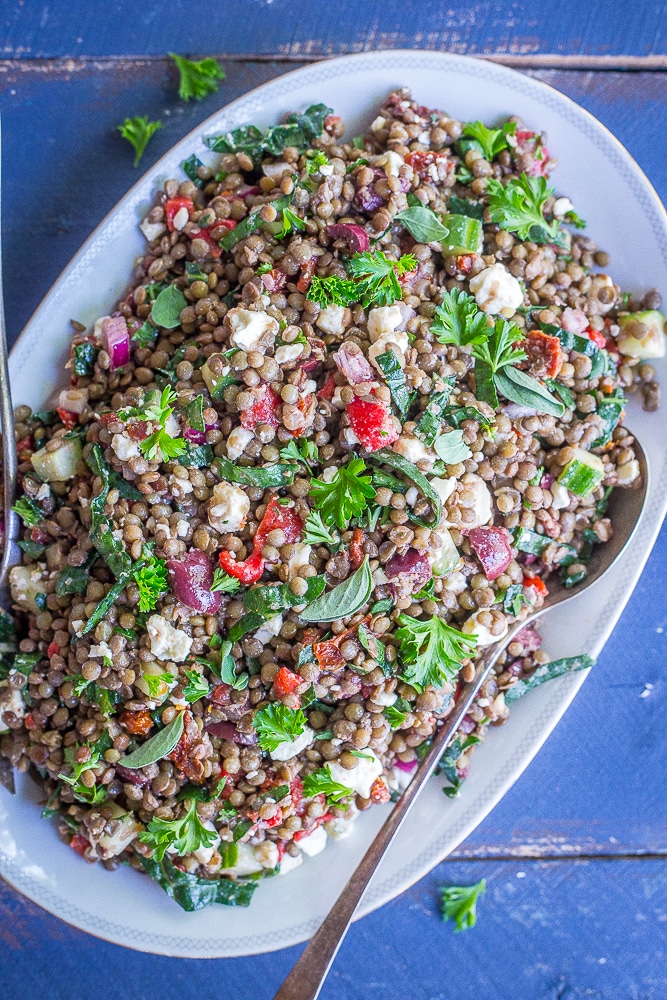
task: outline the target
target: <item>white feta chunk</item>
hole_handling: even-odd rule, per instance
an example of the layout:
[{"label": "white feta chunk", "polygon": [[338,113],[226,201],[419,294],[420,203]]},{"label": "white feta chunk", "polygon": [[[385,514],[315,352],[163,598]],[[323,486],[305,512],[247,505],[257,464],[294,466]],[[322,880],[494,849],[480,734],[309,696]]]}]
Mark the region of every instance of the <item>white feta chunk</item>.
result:
[{"label": "white feta chunk", "polygon": [[139,456],[141,453],[138,442],[133,441],[125,432],[120,433],[115,433],[112,438],[111,445],[112,449],[121,461],[129,461],[130,458]]},{"label": "white feta chunk", "polygon": [[6,682],[2,682],[0,694],[0,734],[9,731],[9,727],[5,719],[5,715],[11,713],[18,718],[24,718],[26,706],[21,690],[9,686]]},{"label": "white feta chunk", "polygon": [[564,509],[569,506],[571,499],[569,492],[563,485],[556,481],[548,488],[553,498],[551,505],[553,509]]},{"label": "white feta chunk", "polygon": [[355,820],[359,812],[355,805],[351,805],[347,812],[352,812],[352,815],[347,818],[340,816],[328,821],[324,824],[324,828],[331,839],[340,840],[347,838],[352,833]]},{"label": "white feta chunk", "polygon": [[323,826],[319,826],[310,834],[299,840],[298,844],[303,853],[309,857],[314,857],[323,851],[326,847],[328,837],[326,831]]},{"label": "white feta chunk", "polygon": [[[466,529],[487,525],[493,518],[492,496],[485,482],[477,474],[467,472],[462,481],[464,488],[473,493],[473,502],[472,507],[468,508],[473,514],[473,520],[466,523]],[[442,524],[449,528],[457,526],[443,518]]]},{"label": "white feta chunk", "polygon": [[310,564],[310,557],[312,550],[311,546],[304,543],[298,542],[293,544],[293,553],[290,557],[287,564],[288,580],[292,580],[297,576],[300,569]]},{"label": "white feta chunk", "polygon": [[417,438],[401,435],[392,446],[392,450],[414,464],[416,464],[421,461],[429,463],[429,467],[433,466],[436,457],[432,450],[426,447],[422,441]]},{"label": "white feta chunk", "polygon": [[333,780],[353,790],[364,798],[369,798],[374,781],[382,774],[382,764],[371,749],[363,750],[370,756],[359,759],[357,766],[350,770],[344,768],[341,764],[335,762],[328,764]]},{"label": "white feta chunk", "polygon": [[443,578],[443,588],[456,595],[463,593],[466,590],[467,586],[466,578],[464,574],[458,571],[454,571]]},{"label": "white feta chunk", "polygon": [[230,310],[227,315],[232,332],[231,343],[247,352],[259,350],[261,346],[261,342],[265,334],[270,333],[274,338],[280,328],[277,320],[262,311],[251,311],[241,307],[237,307]]},{"label": "white feta chunk", "polygon": [[211,820],[205,820],[201,822],[205,829],[212,832],[215,831],[216,835],[214,844],[207,847],[201,847],[194,851],[193,855],[201,865],[209,864],[218,847],[221,842],[221,838],[217,834],[216,828]]},{"label": "white feta chunk", "polygon": [[158,659],[165,661],[181,662],[185,661],[191,650],[193,639],[182,630],[176,628],[160,615],[154,614],[147,619],[147,630],[150,640],[151,653]]},{"label": "white feta chunk", "polygon": [[371,124],[370,129],[375,132],[382,130],[387,121],[385,117],[381,115],[378,115]]},{"label": "white feta chunk", "polygon": [[147,217],[140,223],[139,227],[148,242],[152,242],[160,237],[164,233],[166,232],[166,226],[165,222],[150,222]]},{"label": "white feta chunk", "polygon": [[368,353],[368,359],[375,368],[382,373],[380,366],[377,361],[378,357],[391,349],[395,355],[401,368],[405,366],[405,355],[409,347],[409,340],[407,334],[402,331],[395,331],[383,335],[376,340],[369,348]]},{"label": "white feta chunk", "polygon": [[293,740],[284,740],[273,750],[269,752],[273,761],[287,761],[296,756],[312,744],[315,735],[313,730],[306,726],[303,732]]},{"label": "white feta chunk", "polygon": [[387,177],[391,176],[395,177],[399,177],[399,169],[403,164],[403,158],[393,150],[389,150],[384,153],[371,158],[371,165],[380,167],[384,170]]},{"label": "white feta chunk", "polygon": [[414,769],[407,771],[401,768],[393,767],[387,777],[387,783],[390,790],[400,793],[408,786],[414,774]]},{"label": "white feta chunk", "polygon": [[295,856],[285,853],[280,862],[280,868],[278,874],[281,875],[285,875],[297,868],[303,863],[303,855],[299,854]]},{"label": "white feta chunk", "polygon": [[214,486],[212,502],[208,514],[209,521],[216,530],[223,532],[233,532],[243,527],[250,508],[250,501],[244,490],[235,485],[226,483],[219,483]]},{"label": "white feta chunk", "polygon": [[478,619],[483,609],[480,609],[472,614],[464,623],[460,631],[467,635],[476,635],[478,648],[484,647],[495,643],[504,638],[508,631],[509,627],[506,620],[504,629],[499,635],[493,635],[487,627],[480,623]]},{"label": "white feta chunk", "polygon": [[48,483],[43,483],[39,488],[34,498],[38,501],[42,501],[48,499],[51,491]]},{"label": "white feta chunk", "polygon": [[164,430],[170,437],[175,438],[180,435],[180,425],[176,416],[173,413],[169,415],[164,424]]},{"label": "white feta chunk", "polygon": [[448,500],[456,488],[457,480],[453,477],[444,478],[438,477],[432,477],[429,481],[434,489],[438,494],[443,504]]},{"label": "white feta chunk", "polygon": [[274,637],[279,636],[283,623],[283,614],[278,614],[271,618],[266,622],[254,633],[254,637],[259,641],[266,644]]},{"label": "white feta chunk", "polygon": [[35,600],[37,595],[44,592],[45,573],[38,567],[19,566],[13,566],[9,573],[9,580],[11,595],[14,601],[37,614],[39,610]]},{"label": "white feta chunk", "polygon": [[[588,310],[589,312],[603,315],[609,312],[615,305],[617,293],[617,289],[611,277],[606,274],[592,274],[591,281],[587,294],[589,305]],[[604,289],[613,292],[608,301],[602,301],[599,297],[599,292]]]},{"label": "white feta chunk", "polygon": [[393,333],[401,324],[403,317],[402,311],[398,305],[392,305],[373,308],[368,312],[367,327],[370,341],[373,343],[383,336],[389,333]]},{"label": "white feta chunk", "polygon": [[555,200],[552,211],[555,218],[563,218],[568,213],[573,211],[574,207],[570,199],[566,197],[560,197]]},{"label": "white feta chunk", "polygon": [[640,470],[638,461],[633,459],[617,467],[617,481],[619,486],[627,486],[636,480],[640,474]]},{"label": "white feta chunk", "polygon": [[246,447],[254,438],[254,432],[240,426],[232,430],[227,441],[227,457],[232,461],[236,461],[244,452]]},{"label": "white feta chunk", "polygon": [[329,163],[328,164],[324,164],[319,167],[319,171],[322,175],[327,177],[332,175],[334,171],[333,164]]},{"label": "white feta chunk", "polygon": [[193,492],[194,488],[190,480],[178,477],[172,474],[169,479],[169,484],[172,493],[175,497],[179,498],[183,497],[187,494]]},{"label": "white feta chunk", "polygon": [[100,644],[90,646],[89,655],[90,658],[99,658],[113,660],[113,654],[107,642],[103,640]]},{"label": "white feta chunk", "polygon": [[398,697],[396,693],[384,690],[373,697],[373,703],[387,707],[391,706],[396,702]]},{"label": "white feta chunk", "polygon": [[316,325],[327,334],[334,335],[342,335],[345,331],[345,321],[346,307],[338,305],[330,305],[321,310],[316,320]]},{"label": "white feta chunk", "polygon": [[469,286],[481,310],[490,315],[499,314],[507,318],[512,317],[523,302],[523,291],[519,282],[501,263],[495,263],[470,279]]},{"label": "white feta chunk", "polygon": [[274,357],[276,363],[280,365],[287,364],[299,358],[303,351],[303,345],[299,343],[281,345],[281,346],[276,349]]},{"label": "white feta chunk", "polygon": [[[113,833],[105,833],[106,826],[102,828],[102,833],[96,835],[88,831],[88,836],[91,843],[98,848],[98,854],[105,859],[120,855],[132,842],[143,828],[128,812],[119,816],[115,816],[111,821],[114,825]],[[116,807],[119,811],[121,807]]]}]

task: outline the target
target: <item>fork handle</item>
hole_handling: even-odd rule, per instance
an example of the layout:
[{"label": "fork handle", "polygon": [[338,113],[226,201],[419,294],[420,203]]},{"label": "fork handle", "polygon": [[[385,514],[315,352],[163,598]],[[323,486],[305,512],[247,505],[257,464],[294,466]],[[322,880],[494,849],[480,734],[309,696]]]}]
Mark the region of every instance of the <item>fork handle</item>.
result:
[{"label": "fork handle", "polygon": [[443,753],[492,669],[498,657],[512,637],[514,630],[478,664],[473,680],[464,685],[453,712],[445,720],[435,736],[427,754],[418,767],[413,777],[376,836],[325,919],[276,994],[273,1000],[316,1000],[356,910],[376,869],[411,808],[420,790],[435,769]]}]

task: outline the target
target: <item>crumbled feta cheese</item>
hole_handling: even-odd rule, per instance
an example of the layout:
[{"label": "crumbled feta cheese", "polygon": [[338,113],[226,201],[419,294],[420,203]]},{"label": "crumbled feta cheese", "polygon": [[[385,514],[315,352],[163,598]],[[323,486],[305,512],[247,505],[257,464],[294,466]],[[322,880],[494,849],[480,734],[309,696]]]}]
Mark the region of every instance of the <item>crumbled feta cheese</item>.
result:
[{"label": "crumbled feta cheese", "polygon": [[103,641],[97,645],[91,645],[88,656],[94,659],[98,657],[103,659],[106,658],[113,660],[113,653],[106,641]]},{"label": "crumbled feta cheese", "polygon": [[273,750],[269,752],[273,761],[287,761],[296,756],[312,744],[315,735],[313,730],[306,726],[303,732],[293,740],[284,740]]},{"label": "crumbled feta cheese", "polygon": [[183,662],[189,655],[193,639],[183,631],[175,628],[165,619],[161,615],[153,614],[148,618],[146,626],[150,641],[151,651],[155,657],[163,661],[168,660],[175,662]]},{"label": "crumbled feta cheese", "polygon": [[316,325],[327,334],[334,335],[342,335],[345,331],[345,319],[346,307],[338,305],[330,305],[321,310],[316,320]]},{"label": "crumbled feta cheese", "polygon": [[5,681],[0,686],[2,690],[0,697],[0,733],[6,732],[10,729],[5,720],[5,713],[12,713],[18,718],[23,718],[25,714],[25,702],[22,694],[20,690],[9,686]]},{"label": "crumbled feta cheese", "polygon": [[213,491],[213,501],[209,509],[208,516],[210,524],[217,530],[223,532],[233,532],[243,527],[250,508],[250,501],[244,490],[232,484],[224,483],[217,483]]},{"label": "crumbled feta cheese", "polygon": [[331,401],[333,406],[337,409],[341,410],[345,409],[345,404],[341,396],[343,386],[337,386],[334,390],[333,396]]},{"label": "crumbled feta cheese", "polygon": [[276,349],[274,357],[277,364],[281,365],[289,363],[296,360],[303,353],[303,344],[297,343],[287,344],[281,346]]},{"label": "crumbled feta cheese", "polygon": [[[477,475],[473,473],[467,473],[462,481],[465,489],[473,494],[473,504],[469,509],[473,514],[473,520],[465,523],[468,529],[488,524],[493,518],[492,496],[485,482]],[[442,524],[448,527],[458,527],[443,517]]]},{"label": "crumbled feta cheese", "polygon": [[500,262],[486,268],[470,280],[469,284],[470,290],[473,294],[480,309],[488,314],[499,314],[507,318],[512,317],[523,302],[523,291],[519,282]]},{"label": "crumbled feta cheese", "polygon": [[114,434],[111,442],[111,446],[117,457],[122,461],[128,461],[130,458],[139,456],[141,454],[139,444],[131,439],[124,432]]},{"label": "crumbled feta cheese", "polygon": [[390,692],[385,690],[373,696],[373,703],[387,707],[392,705],[396,702],[398,695],[394,692]]},{"label": "crumbled feta cheese", "polygon": [[116,826],[113,833],[105,833],[106,825],[102,829],[101,833],[96,834],[88,830],[87,834],[91,843],[98,848],[98,854],[105,859],[120,855],[136,837],[143,827],[127,812],[121,816],[115,816],[111,821]]},{"label": "crumbled feta cheese", "polygon": [[298,843],[303,853],[309,857],[313,857],[319,854],[325,849],[328,837],[326,832],[323,826],[319,826],[310,834],[300,839]]},{"label": "crumbled feta cheese", "polygon": [[278,614],[271,618],[260,627],[254,634],[255,639],[264,644],[268,643],[270,639],[279,635],[283,624],[283,614]]},{"label": "crumbled feta cheese", "polygon": [[307,395],[311,395],[316,392],[317,388],[317,382],[311,379],[307,379],[303,384],[300,391],[300,396],[303,397]]},{"label": "crumbled feta cheese", "polygon": [[563,218],[568,212],[572,212],[574,208],[573,204],[569,198],[565,197],[560,197],[555,200],[552,211],[555,218]]},{"label": "crumbled feta cheese", "polygon": [[386,123],[386,119],[382,115],[378,115],[371,124],[370,129],[375,132],[382,130],[382,129]]},{"label": "crumbled feta cheese", "polygon": [[639,464],[637,460],[633,459],[617,467],[617,481],[619,486],[626,486],[632,483],[638,478],[640,473]]},{"label": "crumbled feta cheese", "polygon": [[285,875],[297,868],[303,863],[303,855],[299,854],[295,856],[285,853],[280,862],[279,875]]},{"label": "crumbled feta cheese", "polygon": [[172,221],[173,227],[176,230],[181,231],[189,221],[189,213],[187,208],[183,205],[175,214]]},{"label": "crumbled feta cheese", "polygon": [[176,528],[176,533],[177,537],[182,538],[186,538],[188,531],[188,523],[186,519],[182,519],[177,522]]},{"label": "crumbled feta cheese", "polygon": [[431,468],[435,460],[435,456],[433,452],[425,446],[423,442],[417,438],[401,435],[392,446],[392,450],[414,464],[421,461],[428,462]]},{"label": "crumbled feta cheese", "polygon": [[370,341],[373,343],[386,334],[394,332],[401,324],[403,317],[400,307],[396,305],[372,308],[368,313],[367,326]]},{"label": "crumbled feta cheese", "polygon": [[205,820],[201,822],[205,829],[209,831],[216,831],[215,843],[208,847],[201,847],[194,851],[193,855],[199,863],[204,865],[209,864],[213,856],[216,852],[221,840],[212,821],[210,820]]},{"label": "crumbled feta cheese", "polygon": [[70,623],[72,627],[74,634],[78,637],[80,637],[85,624],[84,620],[72,620]]},{"label": "crumbled feta cheese", "polygon": [[322,175],[327,177],[332,175],[334,171],[333,164],[329,163],[328,164],[324,164],[319,167],[319,171]]},{"label": "crumbled feta cheese", "polygon": [[408,786],[414,774],[414,769],[407,771],[401,768],[393,767],[387,777],[387,783],[390,790],[400,793]]},{"label": "crumbled feta cheese", "polygon": [[[595,274],[591,276],[591,282],[587,294],[588,305],[587,312],[591,313],[595,313],[603,315],[610,311],[615,305],[617,291],[611,276],[604,274]],[[602,301],[599,297],[599,292],[603,289],[609,289],[612,293],[609,301]]]},{"label": "crumbled feta cheese", "polygon": [[175,438],[180,435],[180,425],[176,416],[172,413],[167,418],[164,424],[164,430],[170,437]]},{"label": "crumbled feta cheese", "polygon": [[180,478],[172,474],[169,479],[169,483],[172,493],[177,497],[182,497],[192,492],[194,488],[189,479]]},{"label": "crumbled feta cheese", "polygon": [[368,749],[363,752],[368,753],[369,757],[359,758],[357,766],[349,770],[344,768],[341,764],[335,762],[328,764],[332,779],[355,791],[364,798],[370,798],[371,789],[374,782],[382,773],[383,768],[381,763],[372,750]]},{"label": "crumbled feta cheese", "polygon": [[290,164],[284,161],[279,161],[271,163],[264,163],[262,166],[262,171],[264,175],[278,181],[280,180],[283,174],[292,172],[293,168]]},{"label": "crumbled feta cheese", "polygon": [[331,483],[335,477],[338,471],[337,466],[329,466],[323,470],[321,477],[322,481],[326,483]]},{"label": "crumbled feta cheese", "polygon": [[439,496],[443,504],[448,500],[456,488],[457,480],[453,477],[451,477],[444,479],[440,477],[431,477],[430,483]]},{"label": "crumbled feta cheese", "polygon": [[254,438],[254,433],[250,430],[239,426],[231,431],[227,443],[227,457],[232,461],[238,459],[244,452],[246,447]]},{"label": "crumbled feta cheese", "polygon": [[368,359],[378,371],[382,371],[377,361],[378,357],[390,350],[394,352],[400,366],[404,368],[405,362],[405,355],[409,347],[409,340],[407,334],[402,331],[395,331],[383,335],[376,340],[369,348],[368,353]]},{"label": "crumbled feta cheese", "polygon": [[419,492],[416,487],[413,486],[408,489],[405,495],[406,497],[406,504],[409,506],[413,506],[417,501],[419,497]]},{"label": "crumbled feta cheese", "polygon": [[48,499],[50,495],[50,487],[48,483],[45,483],[40,486],[34,498],[38,501],[42,501]]},{"label": "crumbled feta cheese", "polygon": [[265,334],[270,333],[275,337],[279,329],[278,321],[263,311],[251,311],[241,307],[237,307],[230,310],[227,315],[232,331],[231,342],[246,352],[260,350],[261,342]]},{"label": "crumbled feta cheese", "polygon": [[476,635],[478,648],[487,646],[495,643],[504,638],[508,631],[509,627],[506,620],[504,629],[499,635],[493,635],[487,627],[479,623],[478,618],[483,609],[480,609],[472,614],[464,623],[460,631],[467,635]]},{"label": "crumbled feta cheese", "polygon": [[303,567],[309,565],[310,561],[310,557],[312,550],[311,546],[305,543],[297,542],[292,545],[293,554],[290,557],[287,564],[288,580],[291,580],[298,575],[298,571]]},{"label": "crumbled feta cheese", "polygon": [[443,588],[456,595],[463,593],[467,587],[466,577],[460,571],[454,571],[443,578]]},{"label": "crumbled feta cheese", "polygon": [[355,805],[351,805],[348,811],[352,810],[352,815],[349,819],[340,816],[328,821],[324,824],[324,828],[331,839],[340,840],[347,838],[352,833],[355,820],[359,812]]},{"label": "crumbled feta cheese", "polygon": [[150,222],[147,218],[140,223],[139,227],[148,242],[152,242],[166,232],[166,226],[164,222]]},{"label": "crumbled feta cheese", "polygon": [[94,324],[93,333],[93,339],[98,345],[102,343],[102,329],[105,321],[111,319],[111,316],[102,316],[97,319]]},{"label": "crumbled feta cheese", "polygon": [[382,567],[378,567],[372,574],[375,586],[381,586],[389,582],[388,578]]},{"label": "crumbled feta cheese", "polygon": [[392,150],[385,151],[385,153],[371,157],[371,165],[380,167],[384,170],[387,177],[391,176],[395,177],[399,177],[399,169],[403,164],[403,159],[399,154]]},{"label": "crumbled feta cheese", "polygon": [[42,569],[35,567],[20,566],[13,566],[9,573],[9,579],[11,595],[15,602],[22,605],[35,613],[39,613],[39,609],[35,602],[36,595],[44,592],[44,575]]},{"label": "crumbled feta cheese", "polygon": [[551,505],[553,509],[564,509],[569,506],[571,499],[569,492],[564,486],[556,481],[548,488],[553,498]]}]

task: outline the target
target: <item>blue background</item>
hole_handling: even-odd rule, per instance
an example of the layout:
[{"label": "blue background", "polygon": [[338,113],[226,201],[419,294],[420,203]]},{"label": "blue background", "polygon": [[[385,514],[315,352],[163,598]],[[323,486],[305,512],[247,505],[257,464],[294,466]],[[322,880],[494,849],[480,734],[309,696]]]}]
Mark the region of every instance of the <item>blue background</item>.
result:
[{"label": "blue background", "polygon": [[[164,121],[141,163],[146,167],[218,106],[306,60],[375,47],[422,47],[492,56],[548,82],[581,103],[617,135],[644,168],[664,202],[667,198],[664,131],[667,100],[667,5],[638,0],[629,12],[618,0],[556,4],[553,0],[456,4],[330,0],[229,0],[224,4],[118,0],[114,12],[85,0],[55,4],[12,2],[0,9],[0,105],[3,128],[3,265],[8,331],[14,339],[73,253],[136,178],[130,149],[114,132],[126,115],[145,114]],[[537,759],[489,817],[454,854],[404,895],[353,926],[322,994],[325,1000],[408,997],[412,1000],[574,1000],[660,1000],[667,997],[667,840],[664,661],[665,657],[667,542],[664,531],[628,608],[582,692]],[[229,996],[239,1000],[270,998],[300,952],[300,947],[249,959],[190,961],[143,955],[101,942],[54,919],[0,882],[0,998],[40,995],[55,1000],[137,1000]],[[176,76],[165,52],[220,56],[228,75],[218,95],[186,106],[175,98]],[[440,885],[473,882],[484,875],[488,882],[475,930],[457,935],[437,916]]]}]

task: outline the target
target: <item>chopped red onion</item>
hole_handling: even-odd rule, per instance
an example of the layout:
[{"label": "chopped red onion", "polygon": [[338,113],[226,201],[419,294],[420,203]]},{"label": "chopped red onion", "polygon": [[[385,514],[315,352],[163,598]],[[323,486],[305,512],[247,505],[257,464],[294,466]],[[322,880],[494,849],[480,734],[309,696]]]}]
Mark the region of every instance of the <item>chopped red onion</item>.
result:
[{"label": "chopped red onion", "polygon": [[523,647],[523,655],[537,651],[541,646],[542,642],[542,638],[536,630],[531,626],[527,626],[514,636],[513,642],[518,643]]},{"label": "chopped red onion", "polygon": [[102,331],[103,341],[110,358],[110,371],[115,370],[129,363],[130,359],[130,337],[125,318],[121,316],[114,316],[109,318],[105,318],[102,324]]},{"label": "chopped red onion", "polygon": [[347,240],[350,251],[354,253],[369,251],[370,245],[370,239],[367,233],[361,226],[351,223],[339,223],[326,226],[325,231],[326,235],[334,239],[343,239]]},{"label": "chopped red onion", "polygon": [[581,310],[568,307],[563,311],[561,318],[562,327],[569,332],[576,335],[580,335],[584,333],[589,325],[588,316]]},{"label": "chopped red onion", "polygon": [[405,772],[410,772],[415,769],[418,763],[416,759],[410,762],[406,762],[396,759],[394,762],[393,766],[398,769]]},{"label": "chopped red onion", "polygon": [[503,412],[512,419],[515,419],[523,417],[535,416],[538,411],[531,407],[515,403],[508,403],[503,405]]},{"label": "chopped red onion", "polygon": [[359,346],[352,341],[341,345],[339,351],[333,354],[333,359],[339,369],[345,376],[351,385],[374,381],[375,373]]},{"label": "chopped red onion", "polygon": [[206,554],[198,550],[193,550],[178,559],[168,559],[167,563],[172,589],[177,598],[188,607],[198,612],[206,614],[216,614],[220,607],[222,596],[221,592],[211,592],[211,586],[213,579],[213,567]]}]

